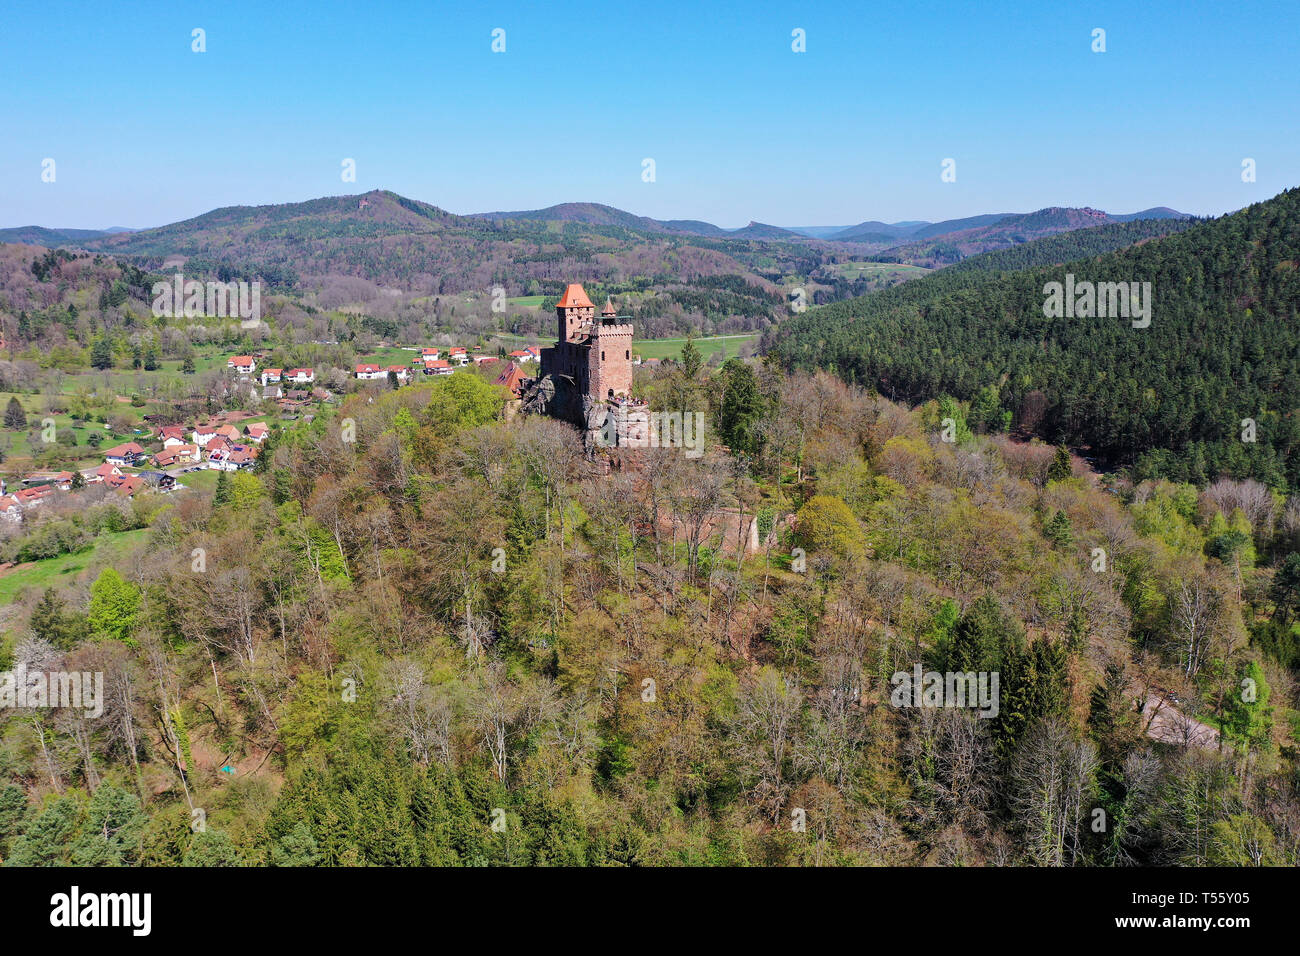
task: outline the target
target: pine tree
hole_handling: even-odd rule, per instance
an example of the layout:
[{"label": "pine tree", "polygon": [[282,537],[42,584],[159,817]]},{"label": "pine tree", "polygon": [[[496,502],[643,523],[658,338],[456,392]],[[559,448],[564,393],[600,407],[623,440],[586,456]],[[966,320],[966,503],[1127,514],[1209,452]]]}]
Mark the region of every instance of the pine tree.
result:
[{"label": "pine tree", "polygon": [[15,395],[8,401],[4,417],[5,428],[20,430],[27,427],[27,419],[24,408]]},{"label": "pine tree", "polygon": [[1057,447],[1054,457],[1047,474],[1047,481],[1060,481],[1072,477],[1073,471],[1069,452],[1064,445]]},{"label": "pine tree", "polygon": [[91,365],[97,369],[110,369],[113,364],[113,348],[107,337],[101,335],[92,343],[91,356]]},{"label": "pine tree", "polygon": [[229,503],[231,499],[231,491],[227,472],[223,469],[219,473],[214,496],[214,505],[221,506]]},{"label": "pine tree", "polygon": [[1043,533],[1045,537],[1055,545],[1062,548],[1069,547],[1073,542],[1072,525],[1067,515],[1061,510],[1057,510],[1044,526]]},{"label": "pine tree", "polygon": [[681,361],[684,376],[689,380],[695,378],[703,365],[702,355],[694,343],[693,336],[691,332],[681,350]]}]

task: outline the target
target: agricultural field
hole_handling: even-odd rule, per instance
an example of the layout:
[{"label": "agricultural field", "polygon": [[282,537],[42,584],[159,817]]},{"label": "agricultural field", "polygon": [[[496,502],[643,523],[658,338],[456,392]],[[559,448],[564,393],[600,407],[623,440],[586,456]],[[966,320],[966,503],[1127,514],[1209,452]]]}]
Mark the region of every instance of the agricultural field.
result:
[{"label": "agricultural field", "polygon": [[[719,351],[724,352],[724,360],[738,355],[742,347],[749,343],[756,343],[759,337],[758,333],[743,334],[697,338],[693,341],[706,361]],[[633,341],[634,351],[639,353],[643,359],[652,358],[678,358],[682,347],[688,339],[684,337],[651,340]]]},{"label": "agricultural field", "polygon": [[849,261],[836,264],[836,268],[844,278],[850,281],[865,279],[883,283],[892,280],[903,280],[917,278],[933,271],[927,268],[908,264],[867,261]]}]

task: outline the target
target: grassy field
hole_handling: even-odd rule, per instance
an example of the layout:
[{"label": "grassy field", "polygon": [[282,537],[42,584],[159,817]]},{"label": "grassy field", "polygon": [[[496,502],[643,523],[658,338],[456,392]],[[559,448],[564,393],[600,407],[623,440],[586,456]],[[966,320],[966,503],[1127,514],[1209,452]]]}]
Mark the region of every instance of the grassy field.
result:
[{"label": "grassy field", "polygon": [[415,347],[414,350],[397,346],[388,346],[357,357],[357,364],[375,364],[385,367],[392,365],[401,365],[409,368],[413,362],[420,357],[420,347]]},{"label": "grassy field", "polygon": [[[724,359],[736,356],[745,344],[758,341],[759,336],[757,332],[748,334],[695,338],[694,343],[706,361],[719,351],[724,351]],[[688,339],[684,337],[666,339],[633,341],[633,348],[644,358],[678,358],[682,347]]]},{"label": "grassy field", "polygon": [[876,280],[885,280],[891,278],[909,279],[918,277],[932,271],[926,268],[907,264],[860,261],[850,261],[837,264],[837,268],[845,278],[851,281],[861,278]]},{"label": "grassy field", "polygon": [[220,474],[219,470],[204,468],[204,469],[179,475],[177,479],[178,485],[183,484],[189,489],[204,492],[214,492]]},{"label": "grassy field", "polygon": [[94,563],[116,562],[144,541],[149,529],[138,530],[102,535],[94,539],[91,547],[83,552],[34,562],[0,574],[0,605],[12,602],[26,587],[41,589],[56,584],[65,584],[73,580]]}]

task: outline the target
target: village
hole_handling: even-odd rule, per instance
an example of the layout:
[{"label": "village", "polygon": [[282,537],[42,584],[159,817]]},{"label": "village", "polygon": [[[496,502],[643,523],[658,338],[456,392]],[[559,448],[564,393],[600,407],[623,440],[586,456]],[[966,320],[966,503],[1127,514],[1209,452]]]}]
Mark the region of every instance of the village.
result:
[{"label": "village", "polygon": [[[98,484],[127,499],[144,490],[169,492],[186,487],[182,475],[207,470],[233,472],[252,468],[272,427],[264,421],[243,421],[251,415],[237,411],[223,411],[191,424],[142,424],[135,439],[102,450],[103,462],[95,467],[72,470],[35,470],[19,477],[14,488],[0,478],[0,518],[15,523],[28,511],[57,496]],[[285,418],[312,417],[309,407],[318,403],[335,401],[338,396],[318,385],[315,368],[259,367],[259,355],[231,355],[225,365],[255,400],[272,404]],[[477,346],[442,349],[429,347],[407,349],[419,354],[407,365],[356,364],[353,375],[357,382],[385,381],[397,388],[413,383],[420,376],[450,376],[458,367],[490,367],[503,361],[501,357],[484,353]],[[506,387],[514,400],[519,399],[528,380],[523,367],[540,362],[539,348],[513,350],[504,360],[505,367],[494,383]]]}]

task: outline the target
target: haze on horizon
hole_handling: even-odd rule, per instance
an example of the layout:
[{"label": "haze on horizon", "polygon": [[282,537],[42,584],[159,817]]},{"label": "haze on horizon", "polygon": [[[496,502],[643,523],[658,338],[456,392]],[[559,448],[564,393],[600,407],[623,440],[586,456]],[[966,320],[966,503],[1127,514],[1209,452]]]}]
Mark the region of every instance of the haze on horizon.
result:
[{"label": "haze on horizon", "polygon": [[[1300,137],[1293,115],[1300,83],[1290,69],[1289,43],[1300,23],[1294,4],[1248,3],[1213,21],[1161,0],[1136,11],[1119,2],[1055,12],[1024,2],[991,3],[965,11],[937,3],[889,3],[865,12],[849,4],[724,4],[703,11],[685,3],[611,10],[594,3],[503,5],[486,14],[403,3],[375,10],[287,1],[268,11],[241,1],[201,10],[148,2],[123,13],[79,3],[12,10],[0,39],[0,113],[9,134],[0,150],[0,226],[42,225],[59,228],[147,227],[183,220],[222,206],[293,202],[382,188],[459,213],[533,209],[566,202],[597,202],[658,219],[702,219],[730,229],[754,221],[784,226],[851,225],[867,219],[937,221],[993,212],[1027,212],[1047,206],[1087,206],[1123,214],[1162,204],[1195,215],[1219,215],[1272,196],[1298,181]],[[1241,181],[1245,157],[1256,162],[1256,182]],[[946,158],[956,160],[956,181],[940,180]],[[56,160],[55,182],[40,179],[46,158]],[[340,178],[344,159],[356,161],[355,182]],[[792,51],[794,29],[804,30],[806,52]],[[505,30],[505,52],[491,51],[496,28]],[[1105,29],[1106,52],[1093,52],[1096,28]],[[192,51],[195,28],[204,30],[205,52]],[[642,179],[645,158],[655,160],[654,182]]]}]

